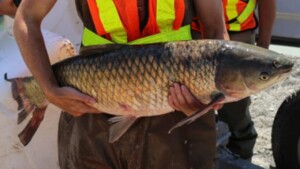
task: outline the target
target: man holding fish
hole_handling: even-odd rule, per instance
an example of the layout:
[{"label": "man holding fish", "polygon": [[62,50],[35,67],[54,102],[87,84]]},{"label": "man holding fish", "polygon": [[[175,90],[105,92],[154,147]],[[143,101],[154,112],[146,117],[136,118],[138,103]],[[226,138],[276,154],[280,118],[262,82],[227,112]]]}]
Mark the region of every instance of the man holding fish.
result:
[{"label": "man holding fish", "polygon": [[[206,112],[213,108],[217,109],[222,103],[242,99],[286,77],[281,75],[289,72],[292,64],[284,60],[279,56],[272,59],[267,55],[279,55],[273,53],[248,46],[222,41],[206,41],[200,42],[194,41],[144,47],[140,44],[146,44],[197,39],[200,35],[190,29],[194,15],[198,17],[204,25],[204,37],[212,39],[222,39],[227,37],[223,19],[221,2],[215,0],[207,1],[203,0],[187,1],[182,0],[152,1],[122,1],[76,0],[77,10],[83,21],[85,28],[83,33],[81,55],[88,55],[86,59],[82,57],[80,63],[95,63],[100,65],[76,66],[78,58],[64,62],[57,69],[51,67],[40,30],[40,25],[43,19],[54,5],[56,0],[41,1],[37,0],[23,0],[17,13],[15,20],[14,33],[24,59],[37,82],[26,86],[30,79],[8,79],[19,87],[24,84],[26,90],[31,87],[43,91],[45,99],[40,102],[31,101],[28,105],[35,104],[36,108],[28,110],[33,111],[33,118],[20,136],[22,142],[27,145],[43,117],[43,114],[48,102],[55,104],[67,113],[62,113],[59,128],[59,162],[61,168],[144,168],[212,168],[215,156],[215,118],[213,112]],[[203,63],[203,71],[199,75],[195,72],[197,78],[202,77],[201,89],[185,78],[192,63],[190,60],[196,60],[202,55],[208,62]],[[103,70],[101,78],[107,77],[105,83],[88,83],[92,78],[83,80],[80,78],[93,76],[87,69]],[[181,127],[169,134],[169,130],[180,121],[186,116],[193,115],[184,122],[196,121],[187,126]],[[132,84],[120,75],[140,81],[141,87],[135,85],[133,90],[122,93],[126,90],[122,86]],[[249,66],[240,66],[253,54],[258,55],[253,60],[261,57],[268,61],[249,62]],[[166,96],[164,88],[150,88],[154,84],[160,84],[164,87],[169,87]],[[170,73],[171,77],[163,73],[184,69],[177,75]],[[102,100],[97,94],[108,92],[107,99]],[[115,43],[137,45],[136,47],[111,45]],[[66,73],[57,79],[56,69]],[[233,80],[228,82],[230,78],[229,73],[233,73],[238,81]],[[151,69],[163,62],[160,74],[158,69]],[[63,78],[71,72],[75,72],[69,80]],[[161,102],[157,102],[158,93],[167,97],[161,98]],[[106,90],[98,93],[98,89],[104,84]],[[268,67],[265,71],[253,69],[264,66]],[[152,113],[160,106],[161,113]],[[197,111],[204,114],[201,118],[197,119],[198,115]],[[174,84],[163,83],[165,78]],[[169,55],[174,61],[164,60]],[[201,49],[197,52],[192,52],[194,47]],[[240,74],[235,72],[243,67]],[[173,69],[172,65],[178,65],[177,69]],[[147,70],[150,74],[141,74]],[[15,93],[27,97],[24,93]],[[176,112],[167,113],[172,109]],[[108,114],[101,112],[106,109]],[[114,117],[110,114],[123,116]],[[258,80],[253,78],[258,74]],[[207,77],[212,81],[202,79]],[[96,54],[104,56],[98,58]],[[123,56],[128,59],[124,62]],[[106,64],[103,68],[100,63]],[[159,75],[163,78],[154,78]],[[21,96],[15,99],[20,101]],[[158,116],[148,117],[152,114]],[[109,121],[114,123],[111,127]],[[83,87],[87,89],[84,93]],[[152,96],[156,98],[147,99]],[[99,88],[94,87],[100,84]],[[127,97],[131,95],[137,97]],[[137,68],[132,67],[136,64]],[[237,50],[228,50],[233,48]],[[146,88],[149,83],[150,87]]]}]

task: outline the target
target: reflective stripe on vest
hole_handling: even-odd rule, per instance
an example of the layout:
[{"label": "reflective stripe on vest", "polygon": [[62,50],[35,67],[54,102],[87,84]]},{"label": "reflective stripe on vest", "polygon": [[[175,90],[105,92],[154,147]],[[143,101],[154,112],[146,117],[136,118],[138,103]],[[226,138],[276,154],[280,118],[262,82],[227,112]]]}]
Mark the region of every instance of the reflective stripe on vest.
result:
[{"label": "reflective stripe on vest", "polygon": [[123,44],[139,44],[163,42],[181,40],[187,40],[191,39],[191,33],[190,26],[188,26],[181,28],[185,10],[184,0],[149,0],[149,16],[148,21],[142,33],[140,31],[140,27],[136,0],[130,0],[134,3],[124,3],[123,0],[87,0],[92,18],[96,29],[95,33],[87,28],[84,28],[82,42],[84,46],[106,44],[116,43]]},{"label": "reflective stripe on vest", "polygon": [[[164,42],[175,41],[186,40],[190,40],[192,39],[191,32],[191,26],[189,25],[187,25],[182,27],[178,30],[161,33],[152,35],[129,42],[127,44],[131,45],[142,44],[147,44]],[[83,45],[86,46],[90,46],[104,44],[114,44],[114,42],[108,40],[100,36],[86,28],[84,28],[84,35],[82,41]]]},{"label": "reflective stripe on vest", "polygon": [[157,23],[160,29],[160,32],[165,32],[173,30],[173,22],[175,19],[175,11],[174,0],[157,0],[157,18],[156,16]]},{"label": "reflective stripe on vest", "polygon": [[256,0],[248,0],[247,4],[241,0],[223,0],[224,6],[224,11],[226,15],[226,25],[228,30],[231,31],[241,31],[252,28],[256,27],[256,22],[254,16],[254,12],[256,5]]}]

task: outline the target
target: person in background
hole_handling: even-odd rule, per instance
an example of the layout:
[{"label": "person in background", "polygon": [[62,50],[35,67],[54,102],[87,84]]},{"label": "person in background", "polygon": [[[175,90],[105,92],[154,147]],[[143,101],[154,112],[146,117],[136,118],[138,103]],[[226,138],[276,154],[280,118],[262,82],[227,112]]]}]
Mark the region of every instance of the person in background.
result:
[{"label": "person in background", "polygon": [[[275,19],[276,5],[275,0],[223,0],[223,8],[225,19],[227,29],[231,40],[235,41],[239,41],[251,44],[256,44],[258,46],[268,49],[271,39],[272,27]],[[232,134],[230,138],[229,142],[227,146],[231,151],[237,154],[242,158],[251,161],[253,153],[253,149],[256,141],[257,135],[251,116],[249,112],[249,106],[251,103],[250,96],[240,101],[226,104],[218,111],[218,115],[219,119],[227,123]],[[255,30],[257,27],[259,28],[257,41],[255,41],[256,35]],[[258,21],[255,15],[255,9],[258,5]]]},{"label": "person in background", "polygon": [[[181,128],[168,135],[168,129],[185,116],[182,112],[189,114],[203,106],[188,90],[185,86],[176,83],[170,90],[169,104],[178,111],[161,116],[141,118],[121,139],[114,143],[108,143],[108,120],[111,116],[102,113],[90,106],[95,102],[94,98],[81,93],[70,87],[59,87],[52,71],[41,32],[40,26],[43,19],[55,4],[56,0],[23,0],[18,10],[15,18],[14,33],[24,60],[41,87],[49,101],[69,113],[62,113],[59,125],[59,134],[58,138],[59,150],[59,162],[60,168],[84,169],[89,168],[106,169],[110,168],[119,169],[127,168],[148,169],[172,168],[177,169],[187,168],[202,169],[212,169],[215,156],[216,147],[215,132],[215,117],[214,112],[210,112],[190,125]],[[82,53],[91,49],[100,51],[102,45],[108,43],[127,43],[138,39],[142,42],[144,37],[159,36],[158,41],[153,40],[153,42],[164,42],[178,40],[187,40],[199,37],[196,32],[191,31],[190,26],[195,15],[203,22],[206,38],[217,39],[223,39],[227,37],[222,10],[222,3],[218,0],[196,0],[192,1],[186,0],[134,0],[125,2],[121,0],[107,1],[85,0],[76,0],[77,9],[85,27],[83,34]],[[180,36],[163,36],[165,32],[171,32]]]}]

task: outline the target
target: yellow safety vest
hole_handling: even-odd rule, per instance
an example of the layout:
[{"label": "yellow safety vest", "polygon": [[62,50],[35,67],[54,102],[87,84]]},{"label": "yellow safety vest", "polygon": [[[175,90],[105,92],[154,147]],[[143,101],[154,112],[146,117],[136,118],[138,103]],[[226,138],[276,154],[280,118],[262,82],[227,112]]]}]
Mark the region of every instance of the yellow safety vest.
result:
[{"label": "yellow safety vest", "polygon": [[[92,31],[86,27],[84,28],[82,40],[82,44],[86,46],[117,43],[120,44],[145,44],[163,42],[184,40],[188,40],[192,39],[191,33],[191,29],[190,25],[180,27],[182,23],[185,7],[181,5],[184,4],[184,0],[180,0],[181,4],[175,4],[178,0],[148,0],[156,3],[155,23],[159,29],[157,33],[144,37],[139,38],[131,41],[128,40],[128,33],[119,14],[119,12],[114,0],[88,0],[89,4],[89,8],[91,12],[93,19],[95,27],[101,22],[102,26],[101,30],[97,32]],[[180,26],[174,29],[175,19],[179,16],[181,21],[176,21],[176,25],[180,24]],[[180,5],[181,13],[183,8],[183,13],[179,14],[174,10]],[[105,38],[104,33],[109,35],[110,39]]]},{"label": "yellow safety vest", "polygon": [[248,2],[247,3],[241,0],[223,0],[224,9],[226,21],[226,26],[229,31],[241,31],[256,28],[257,25],[254,13],[256,6],[256,0],[248,0]]}]

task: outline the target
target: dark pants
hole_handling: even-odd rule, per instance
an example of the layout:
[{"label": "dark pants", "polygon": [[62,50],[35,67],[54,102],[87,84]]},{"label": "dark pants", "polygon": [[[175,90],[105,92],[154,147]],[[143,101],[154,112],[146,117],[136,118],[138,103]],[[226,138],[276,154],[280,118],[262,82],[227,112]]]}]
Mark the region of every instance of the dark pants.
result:
[{"label": "dark pants", "polygon": [[168,130],[179,121],[186,116],[179,112],[173,112],[168,114],[159,116],[141,118],[115,143],[108,143],[108,133],[109,125],[107,120],[110,116],[103,114],[102,115],[88,114],[75,118],[65,113],[62,113],[59,125],[59,135],[58,139],[59,151],[59,163],[61,169],[191,169],[209,169],[213,168],[216,148],[215,136],[215,116],[213,112],[208,113],[191,124],[186,126],[181,127],[168,134]]},{"label": "dark pants", "polygon": [[225,104],[223,108],[219,111],[219,119],[227,123],[228,124],[231,135],[229,142],[227,146],[231,151],[239,155],[244,159],[251,159],[251,158],[253,154],[253,147],[254,147],[257,136],[251,117],[249,113],[250,98],[248,97],[238,102],[237,102]]},{"label": "dark pants", "polygon": [[[231,103],[225,104],[222,109],[218,111],[219,119],[227,123],[229,127],[231,134],[232,134],[230,138],[229,142],[227,146],[231,151],[239,155],[245,159],[251,159],[253,154],[253,150],[257,136],[256,129],[255,131],[254,125],[249,112],[249,106],[251,102],[250,97],[249,97],[240,101]],[[239,33],[229,34],[231,40],[243,42],[251,44],[255,44],[255,36],[254,31],[248,31]]]}]

